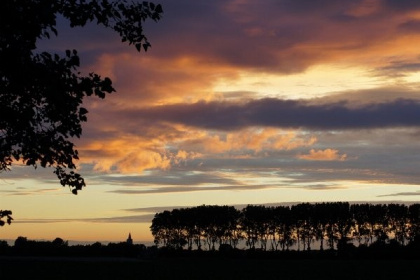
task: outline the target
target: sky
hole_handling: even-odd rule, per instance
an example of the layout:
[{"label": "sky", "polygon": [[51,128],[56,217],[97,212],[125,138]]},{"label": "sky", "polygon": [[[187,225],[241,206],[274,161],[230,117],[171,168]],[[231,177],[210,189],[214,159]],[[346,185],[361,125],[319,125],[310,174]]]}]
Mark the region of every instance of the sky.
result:
[{"label": "sky", "polygon": [[88,185],[75,197],[69,189],[61,187],[51,169],[33,168],[14,165],[11,171],[0,173],[0,209],[12,209],[15,221],[11,225],[0,228],[0,239],[15,239],[19,236],[50,240],[60,236],[63,240],[96,241],[124,241],[130,231],[135,242],[153,240],[149,228],[155,213],[176,208],[203,205],[235,205],[338,201],[416,203],[420,200],[420,185],[418,171],[420,162],[420,0],[363,0],[341,1],[319,0],[212,0],[160,0],[165,14],[159,22],[145,22],[144,31],[153,46],[146,52],[138,53],[133,46],[123,43],[113,31],[91,24],[83,28],[70,28],[65,20],[58,18],[58,37],[39,42],[39,49],[64,54],[66,49],[77,49],[81,58],[81,72],[93,72],[112,79],[116,91],[104,100],[89,98],[83,103],[89,111],[81,139],[75,139],[80,158],[77,164]]}]

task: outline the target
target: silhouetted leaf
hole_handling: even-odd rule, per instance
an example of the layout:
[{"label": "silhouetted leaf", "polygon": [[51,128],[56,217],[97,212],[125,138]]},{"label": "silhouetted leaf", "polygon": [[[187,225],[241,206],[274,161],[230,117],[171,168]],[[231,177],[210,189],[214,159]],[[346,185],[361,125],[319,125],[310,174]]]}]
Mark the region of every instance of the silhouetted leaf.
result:
[{"label": "silhouetted leaf", "polygon": [[142,44],[138,43],[134,45],[136,46],[134,47],[138,50],[136,51],[140,51],[141,49],[141,45]]}]

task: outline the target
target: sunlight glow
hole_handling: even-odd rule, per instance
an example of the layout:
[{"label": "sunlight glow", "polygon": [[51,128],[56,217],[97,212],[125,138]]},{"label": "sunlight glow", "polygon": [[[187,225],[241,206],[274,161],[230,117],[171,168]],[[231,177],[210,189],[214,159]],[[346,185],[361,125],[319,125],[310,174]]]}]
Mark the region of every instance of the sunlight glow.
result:
[{"label": "sunlight glow", "polygon": [[294,99],[304,99],[321,97],[331,94],[329,93],[349,90],[368,89],[377,87],[385,83],[381,79],[373,76],[365,68],[349,67],[334,65],[318,65],[310,68],[306,71],[302,73],[287,75],[282,75],[265,73],[247,72],[243,72],[238,79],[220,80],[213,88],[214,92],[219,92],[229,99],[229,93],[244,92],[252,92],[254,98],[271,98]]}]

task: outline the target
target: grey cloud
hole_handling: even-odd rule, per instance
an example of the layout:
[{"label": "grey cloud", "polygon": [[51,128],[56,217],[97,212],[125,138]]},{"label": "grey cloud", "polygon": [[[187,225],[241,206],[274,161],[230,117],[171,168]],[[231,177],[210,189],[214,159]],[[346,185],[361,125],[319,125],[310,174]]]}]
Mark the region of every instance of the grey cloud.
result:
[{"label": "grey cloud", "polygon": [[65,219],[16,219],[12,222],[18,224],[24,224],[29,223],[34,224],[53,223],[72,222],[76,221],[80,221],[81,220]]},{"label": "grey cloud", "polygon": [[[156,207],[136,208],[130,209],[126,209],[126,211],[134,212],[138,212],[142,213],[151,212],[155,213],[162,212],[166,210],[170,211],[174,209],[188,208],[193,206],[181,206],[177,205],[179,206]],[[296,201],[294,202],[285,202],[273,203],[269,203],[257,204],[260,205],[264,205],[268,207],[275,206],[290,206],[295,205],[302,202]],[[249,204],[234,204],[228,206],[233,206],[238,209],[242,209],[246,207]]]},{"label": "grey cloud", "polygon": [[71,192],[66,189],[65,188],[64,192],[60,192],[61,189],[58,183],[56,183],[58,188],[54,189],[55,188],[48,189],[46,188],[42,189],[38,189],[18,190],[1,190],[0,193],[2,193],[6,196],[31,196],[45,194],[47,193],[51,195],[71,195]]},{"label": "grey cloud", "polygon": [[410,61],[392,61],[386,66],[375,69],[375,70],[378,74],[379,75],[395,77],[405,76],[406,75],[413,72],[419,72],[420,70],[420,62]]},{"label": "grey cloud", "polygon": [[154,216],[154,214],[150,214],[146,215],[147,214],[143,215],[123,216],[116,217],[102,218],[100,218],[84,219],[85,222],[106,223],[147,223],[151,222]]},{"label": "grey cloud", "polygon": [[181,186],[187,184],[193,185],[208,184],[236,184],[235,180],[229,178],[225,178],[213,172],[209,174],[205,173],[198,173],[188,172],[188,170],[176,171],[177,170],[169,172],[165,171],[155,171],[148,176],[107,176],[105,175],[98,179],[105,181],[112,184],[133,185],[162,185]]},{"label": "grey cloud", "polygon": [[134,119],[149,119],[177,123],[200,128],[225,130],[238,129],[251,126],[264,126],[284,128],[303,128],[313,130],[334,130],[384,128],[391,127],[411,127],[420,125],[420,102],[416,100],[397,100],[387,103],[365,105],[355,108],[349,108],[346,102],[339,102],[331,104],[311,105],[305,101],[285,100],[266,98],[268,99],[255,100],[242,104],[216,102],[188,104],[167,105],[132,111],[125,116]]},{"label": "grey cloud", "polygon": [[185,208],[188,206],[165,206],[163,207],[149,207],[137,208],[123,209],[123,210],[128,212],[145,213],[153,213],[162,212],[166,210],[170,211],[170,210],[178,208]]},{"label": "grey cloud", "polygon": [[416,191],[414,192],[402,192],[390,194],[377,196],[379,197],[383,197],[400,196],[420,196],[420,191]]},{"label": "grey cloud", "polygon": [[330,104],[346,102],[346,106],[353,108],[354,107],[369,106],[369,104],[376,104],[380,103],[382,104],[395,102],[397,99],[404,100],[420,101],[420,95],[419,91],[410,89],[403,86],[397,87],[385,87],[369,89],[358,90],[354,90],[339,92],[333,92],[323,97],[305,100],[311,105],[324,105],[328,106]]},{"label": "grey cloud", "polygon": [[189,185],[181,187],[165,187],[145,188],[139,189],[141,188],[131,189],[121,189],[110,191],[110,193],[127,194],[133,195],[148,194],[173,193],[187,192],[210,191],[224,191],[228,190],[232,191],[243,190],[258,190],[276,187],[280,187],[277,185],[245,185],[211,186],[197,186]]},{"label": "grey cloud", "polygon": [[330,184],[309,184],[302,187],[303,188],[309,190],[330,190],[339,189],[343,189],[346,188],[340,185]]},{"label": "grey cloud", "polygon": [[109,217],[93,218],[71,219],[16,219],[13,223],[38,223],[36,224],[43,223],[59,223],[66,222],[64,223],[75,222],[79,222],[102,223],[148,223],[152,221],[154,214],[150,214],[146,215],[139,215],[127,216]]}]

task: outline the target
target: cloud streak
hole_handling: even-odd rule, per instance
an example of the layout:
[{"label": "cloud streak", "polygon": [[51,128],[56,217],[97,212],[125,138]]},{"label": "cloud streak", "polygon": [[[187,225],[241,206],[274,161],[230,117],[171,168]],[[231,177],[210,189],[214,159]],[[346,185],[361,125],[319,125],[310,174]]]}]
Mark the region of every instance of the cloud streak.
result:
[{"label": "cloud streak", "polygon": [[137,215],[125,216],[109,217],[91,218],[69,219],[19,219],[13,222],[19,224],[38,224],[61,223],[81,222],[92,223],[150,223],[154,216],[154,214],[148,214],[144,215]]},{"label": "cloud streak", "polygon": [[222,186],[218,185],[214,186],[194,186],[172,187],[163,187],[163,186],[155,188],[146,188],[146,187],[139,189],[140,188],[134,189],[121,189],[108,192],[112,193],[125,194],[130,195],[153,194],[173,193],[194,192],[213,191],[211,192],[218,191],[242,191],[261,190],[269,188],[275,188],[280,187],[276,184],[271,185],[268,184],[264,185],[234,185],[226,186],[222,185]]},{"label": "cloud streak", "polygon": [[176,123],[199,128],[224,130],[239,129],[251,126],[262,126],[292,129],[301,128],[315,130],[334,130],[383,128],[392,127],[411,127],[420,125],[420,102],[416,100],[406,100],[402,99],[387,103],[365,105],[355,108],[351,108],[344,102],[340,102],[331,104],[311,105],[304,101],[286,100],[268,98],[266,99],[254,100],[241,104],[221,102],[200,102],[192,104],[182,104],[158,106],[139,110],[133,110],[125,116],[135,119],[149,119],[158,120],[163,122]]}]

